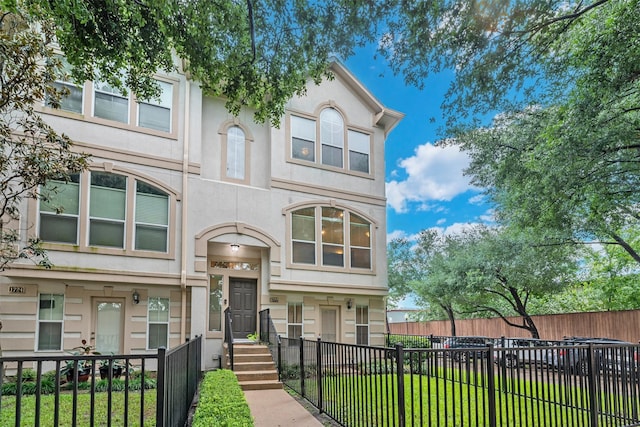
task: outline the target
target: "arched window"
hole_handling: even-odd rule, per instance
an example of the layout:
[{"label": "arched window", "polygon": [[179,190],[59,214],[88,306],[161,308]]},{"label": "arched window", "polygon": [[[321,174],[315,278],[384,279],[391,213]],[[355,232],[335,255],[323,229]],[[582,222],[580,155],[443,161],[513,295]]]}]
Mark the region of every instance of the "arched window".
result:
[{"label": "arched window", "polygon": [[[168,193],[153,185],[129,175],[100,171],[92,171],[81,175],[72,175],[69,182],[58,180],[51,180],[41,190],[43,197],[40,201],[39,237],[45,242],[70,244],[79,246],[81,250],[87,250],[91,247],[167,253],[169,249],[169,226],[171,197]],[[88,180],[88,194],[83,194],[83,188],[80,184],[84,179]],[[87,231],[80,235],[81,223],[88,224]],[[128,206],[133,206],[133,215],[129,214]]]},{"label": "arched window", "polygon": [[326,165],[342,168],[343,164],[344,134],[344,122],[342,117],[334,108],[327,108],[322,111],[320,115],[320,132],[322,148],[322,163]]},{"label": "arched window", "polygon": [[292,211],[290,219],[291,229],[291,264],[325,267],[353,269],[372,269],[371,223],[361,216],[342,208],[330,206],[309,206]]}]

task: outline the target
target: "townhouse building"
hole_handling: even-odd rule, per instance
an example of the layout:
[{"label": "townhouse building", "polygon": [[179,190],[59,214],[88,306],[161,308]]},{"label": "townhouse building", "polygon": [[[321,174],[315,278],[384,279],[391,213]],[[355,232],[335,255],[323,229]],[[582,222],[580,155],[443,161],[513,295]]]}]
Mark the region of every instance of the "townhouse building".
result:
[{"label": "townhouse building", "polygon": [[290,99],[279,127],[254,123],[252,109],[244,109],[236,117],[225,110],[224,100],[208,96],[180,71],[156,76],[162,91],[161,98],[142,103],[99,81],[76,85],[62,81],[56,84],[70,89],[60,108],[39,107],[45,120],[75,141],[75,149],[92,155],[89,169],[66,182],[52,180],[42,191],[51,193],[50,201],[24,200],[18,226],[23,240],[39,235],[54,266],[48,270],[21,259],[0,274],[0,342],[5,355],[59,355],[86,340],[100,352],[113,354],[155,352],[161,346],[172,347],[197,334],[204,337],[203,368],[216,368],[223,349],[224,309],[231,308],[235,338],[243,338],[258,331],[258,312],[268,308],[276,329],[282,335],[360,344],[383,344],[387,288],[384,144],[388,135],[404,115],[384,106],[337,60],[330,66],[336,78],[309,85],[306,95]]}]

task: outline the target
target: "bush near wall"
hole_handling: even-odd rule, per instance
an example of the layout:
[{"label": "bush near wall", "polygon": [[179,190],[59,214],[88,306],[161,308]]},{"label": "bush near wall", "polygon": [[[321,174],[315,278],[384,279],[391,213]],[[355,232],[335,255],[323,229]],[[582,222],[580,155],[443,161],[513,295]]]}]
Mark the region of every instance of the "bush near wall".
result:
[{"label": "bush near wall", "polygon": [[201,384],[199,400],[193,420],[192,427],[210,427],[215,426],[236,427],[242,427],[253,426],[254,424],[248,404],[238,382],[236,375],[230,370],[219,369],[221,370],[211,371],[206,374]]}]

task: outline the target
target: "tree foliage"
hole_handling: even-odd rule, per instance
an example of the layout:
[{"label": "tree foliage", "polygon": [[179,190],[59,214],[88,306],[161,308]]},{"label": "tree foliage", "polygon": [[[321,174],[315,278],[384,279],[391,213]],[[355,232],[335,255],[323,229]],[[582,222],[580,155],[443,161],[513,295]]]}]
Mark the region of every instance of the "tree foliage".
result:
[{"label": "tree foliage", "polygon": [[[455,336],[455,318],[464,316],[499,317],[511,326],[528,330],[533,337],[538,337],[537,329],[532,319],[529,305],[532,300],[561,292],[572,279],[576,267],[571,253],[566,246],[541,247],[538,240],[530,235],[504,228],[496,229],[479,226],[457,235],[441,236],[431,230],[421,232],[417,243],[410,255],[410,263],[420,266],[421,274],[408,284],[422,302],[440,307],[446,314]],[[520,316],[521,322],[511,321],[511,316]]]},{"label": "tree foliage", "polygon": [[52,34],[49,27],[43,26],[37,31],[33,31],[29,24],[13,14],[3,13],[0,17],[0,186],[0,271],[9,263],[19,258],[31,258],[47,268],[50,264],[37,239],[30,238],[22,248],[17,244],[21,239],[20,233],[29,231],[19,228],[19,207],[24,198],[37,197],[40,186],[50,179],[68,179],[69,174],[83,170],[86,166],[86,155],[72,152],[72,144],[68,137],[59,134],[47,124],[34,110],[34,106],[46,99],[54,106],[61,96],[51,85],[59,71],[60,63],[55,58],[50,45]]},{"label": "tree foliage", "polygon": [[256,121],[270,120],[277,125],[284,112],[284,104],[295,94],[302,94],[309,79],[318,83],[323,76],[328,76],[327,65],[332,54],[345,58],[351,55],[355,46],[373,41],[377,25],[388,9],[385,3],[338,0],[319,2],[268,0],[195,0],[191,1],[169,0],[143,0],[137,1],[115,0],[93,0],[78,2],[62,0],[17,0],[34,19],[53,22],[57,41],[74,70],[73,75],[80,81],[102,79],[119,88],[130,89],[143,99],[152,96],[158,92],[152,78],[156,71],[173,69],[176,56],[181,59],[186,70],[207,94],[227,98],[227,109],[235,115],[245,105],[255,108]]}]

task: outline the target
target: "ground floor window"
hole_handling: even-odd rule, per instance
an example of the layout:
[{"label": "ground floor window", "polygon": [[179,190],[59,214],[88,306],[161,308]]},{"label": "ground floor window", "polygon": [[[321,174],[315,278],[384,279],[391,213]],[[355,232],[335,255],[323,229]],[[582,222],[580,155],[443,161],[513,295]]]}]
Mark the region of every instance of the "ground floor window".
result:
[{"label": "ground floor window", "polygon": [[303,303],[289,303],[288,306],[287,329],[287,338],[298,338],[302,336],[303,332],[303,319],[302,315]]},{"label": "ground floor window", "polygon": [[156,349],[160,347],[168,348],[169,318],[169,298],[151,297],[148,300],[148,349]]},{"label": "ground floor window", "polygon": [[222,305],[223,277],[222,275],[211,275],[210,278],[209,301],[209,331],[221,331]]},{"label": "ground floor window", "polygon": [[37,351],[43,351],[62,350],[63,312],[64,314],[64,296],[60,294],[40,294],[39,299],[38,322],[38,332]]},{"label": "ground floor window", "polygon": [[356,306],[356,344],[361,345],[369,345],[369,331],[368,306],[362,306],[358,305],[360,306]]}]

